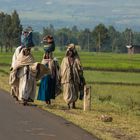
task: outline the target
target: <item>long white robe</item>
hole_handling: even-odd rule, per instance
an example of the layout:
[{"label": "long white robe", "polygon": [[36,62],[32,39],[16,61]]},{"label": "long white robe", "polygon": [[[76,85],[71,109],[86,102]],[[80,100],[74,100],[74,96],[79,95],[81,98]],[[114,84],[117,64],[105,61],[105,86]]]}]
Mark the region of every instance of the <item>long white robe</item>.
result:
[{"label": "long white robe", "polygon": [[[33,57],[30,53],[28,56],[26,56],[23,54],[24,48],[22,49],[19,46],[15,52],[15,54],[13,56],[13,64],[12,62],[13,70],[11,71],[10,78],[10,83],[12,87],[16,87],[18,94],[16,94],[16,95],[19,101],[23,99],[28,100],[29,98],[33,100],[34,100],[36,92],[36,80],[38,80],[44,76],[46,74],[50,73],[50,70],[46,68],[43,64],[37,63],[36,61],[36,64]],[[39,74],[38,72],[39,69]],[[21,50],[19,50],[20,48]],[[19,55],[18,53],[19,51]]]},{"label": "long white robe", "polygon": [[33,101],[35,97],[36,85],[36,76],[37,72],[37,70],[35,75],[35,73],[31,71],[31,67],[34,63],[34,59],[32,55],[31,54],[27,56],[23,55],[23,53],[24,49],[22,49],[19,53],[18,55],[18,49],[20,49],[19,47],[15,52],[15,54],[13,56],[13,60],[15,60],[12,64],[13,68],[12,73],[13,71],[13,79],[14,77],[16,82],[14,82],[12,86],[14,86],[19,88],[17,97],[19,101],[23,99],[28,100],[30,97]]},{"label": "long white robe", "polygon": [[28,100],[29,98],[33,100],[34,100],[36,91],[36,75],[33,75],[31,71],[29,66],[24,66],[18,69],[17,77],[19,78],[19,93],[18,100],[22,100],[23,99]]}]

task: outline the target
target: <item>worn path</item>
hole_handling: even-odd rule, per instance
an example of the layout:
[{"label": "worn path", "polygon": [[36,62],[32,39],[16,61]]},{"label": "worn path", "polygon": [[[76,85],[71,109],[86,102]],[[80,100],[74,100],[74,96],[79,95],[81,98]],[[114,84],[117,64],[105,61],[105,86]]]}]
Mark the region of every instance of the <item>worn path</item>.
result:
[{"label": "worn path", "polygon": [[7,93],[1,90],[0,91],[0,140],[97,140],[94,137],[85,131],[65,120],[46,111],[44,111],[36,107],[30,106],[24,106],[20,104],[16,104],[14,99]]}]

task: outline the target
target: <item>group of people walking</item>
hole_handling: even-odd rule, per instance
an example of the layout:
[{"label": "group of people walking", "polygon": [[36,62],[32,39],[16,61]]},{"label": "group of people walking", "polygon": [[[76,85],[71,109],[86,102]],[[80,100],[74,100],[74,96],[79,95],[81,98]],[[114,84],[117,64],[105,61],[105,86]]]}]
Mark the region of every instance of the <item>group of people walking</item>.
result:
[{"label": "group of people walking", "polygon": [[23,30],[21,37],[21,44],[15,51],[12,60],[10,76],[11,93],[14,98],[16,98],[16,100],[24,105],[26,105],[30,102],[34,102],[36,93],[36,81],[40,79],[40,83],[38,92],[37,96],[37,100],[45,101],[47,105],[48,104],[51,104],[51,99],[53,99],[62,92],[63,94],[64,99],[67,104],[68,108],[76,108],[75,104],[80,94],[80,99],[82,99],[83,93],[83,88],[85,84],[85,81],[83,75],[83,68],[82,68],[79,56],[74,44],[69,44],[67,47],[66,53],[62,61],[60,67],[56,58],[53,57],[53,53],[55,49],[55,45],[54,38],[50,35],[48,35],[43,38],[44,48],[44,53],[43,58],[41,63],[37,62],[36,63],[33,56],[31,53],[31,49],[34,45],[33,41],[32,40],[32,28],[30,27],[25,30]]}]

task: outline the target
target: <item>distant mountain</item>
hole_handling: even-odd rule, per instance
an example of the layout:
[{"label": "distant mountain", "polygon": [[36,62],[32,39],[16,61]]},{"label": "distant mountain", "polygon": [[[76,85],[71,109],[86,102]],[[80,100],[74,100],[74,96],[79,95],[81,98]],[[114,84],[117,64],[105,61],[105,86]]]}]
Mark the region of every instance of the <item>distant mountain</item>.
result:
[{"label": "distant mountain", "polygon": [[41,31],[43,27],[45,27],[50,24],[53,24],[55,28],[68,27],[73,27],[71,26],[76,25],[80,28],[88,28],[93,29],[97,24],[102,23],[108,26],[108,25],[112,25],[116,27],[116,28],[120,30],[124,30],[126,28],[132,28],[133,30],[140,31],[140,1],[138,0],[133,1],[131,0],[118,0],[117,1],[111,0],[85,0],[87,1],[79,0],[69,0],[71,1],[65,0],[13,0],[0,0],[0,11],[10,13],[15,9],[19,13],[21,21],[24,26],[28,25],[33,26],[34,30]]}]

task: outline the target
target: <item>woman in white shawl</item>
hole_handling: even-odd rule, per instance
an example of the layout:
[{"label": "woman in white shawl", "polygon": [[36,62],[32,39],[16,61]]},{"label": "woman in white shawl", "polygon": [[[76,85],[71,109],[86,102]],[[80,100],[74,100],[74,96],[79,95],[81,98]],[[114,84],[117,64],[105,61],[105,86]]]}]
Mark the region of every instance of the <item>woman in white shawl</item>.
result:
[{"label": "woman in white shawl", "polygon": [[33,66],[34,62],[35,62],[33,57],[31,53],[30,52],[30,48],[22,48],[21,52],[18,54],[20,55],[18,55],[12,70],[13,76],[12,78],[16,80],[14,81],[12,81],[11,85],[16,86],[17,86],[19,90],[18,92],[17,99],[22,102],[23,102],[24,105],[26,105],[28,100],[33,101],[35,97],[36,85],[36,78],[37,70],[36,72],[36,73],[35,73],[31,71],[31,67]]},{"label": "woman in white shawl", "polygon": [[44,67],[44,65],[37,63],[35,63],[34,58],[31,53],[31,49],[32,45],[30,43],[30,39],[33,39],[28,37],[28,33],[27,29],[25,29],[22,34],[21,37],[21,46],[17,48],[13,56],[11,70],[10,74],[10,78],[9,82],[11,86],[13,91],[12,92],[13,96],[17,98],[16,99],[20,101],[25,105],[30,101],[33,102],[35,97],[36,89],[36,80],[39,80],[45,74],[49,73],[49,70]]},{"label": "woman in white shawl", "polygon": [[76,108],[75,105],[76,100],[77,102],[79,89],[80,81],[80,74],[82,70],[81,63],[80,65],[80,60],[74,44],[70,44],[70,46],[69,44],[66,52],[66,56],[63,59],[61,64],[60,71],[61,83],[63,87],[63,95],[64,99],[67,104],[69,109],[72,107],[72,108]]},{"label": "woman in white shawl", "polygon": [[18,91],[18,95],[15,94],[15,95],[19,102],[23,103],[23,105],[27,105],[28,102],[33,102],[35,98],[36,90],[36,80],[38,80],[42,78],[45,75],[50,73],[50,70],[44,66],[44,65],[37,62],[34,62],[34,58],[30,52],[30,48],[22,48],[21,52],[20,53],[15,61],[15,65],[13,65],[13,68],[10,75],[10,82],[11,86],[17,87]]}]

